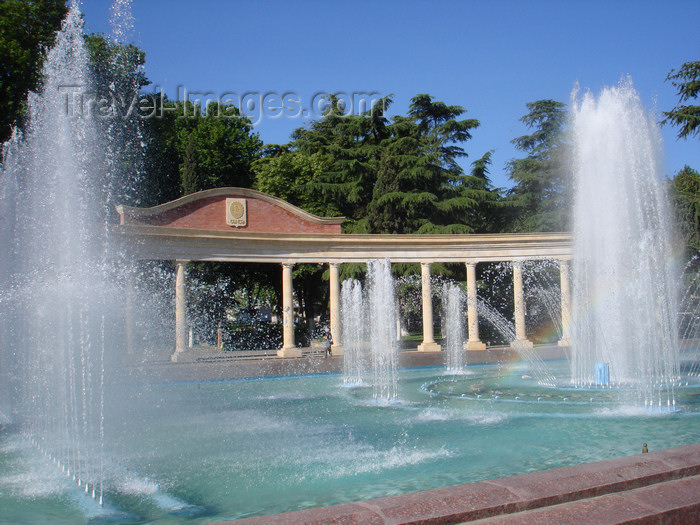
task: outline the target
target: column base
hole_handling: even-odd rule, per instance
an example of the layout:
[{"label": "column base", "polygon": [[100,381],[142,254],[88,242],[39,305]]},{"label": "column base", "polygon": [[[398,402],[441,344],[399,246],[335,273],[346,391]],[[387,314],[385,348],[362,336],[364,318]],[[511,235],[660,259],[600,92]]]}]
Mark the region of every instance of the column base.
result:
[{"label": "column base", "polygon": [[567,338],[562,338],[562,339],[558,341],[558,346],[571,346],[571,340]]},{"label": "column base", "polygon": [[533,348],[533,344],[530,340],[526,339],[522,339],[518,340],[515,340],[510,343],[511,348],[521,347],[522,348]]},{"label": "column base", "polygon": [[465,351],[466,350],[476,350],[480,351],[482,350],[486,350],[486,344],[480,341],[481,340],[477,340],[475,341],[467,341],[464,346]]},{"label": "column base", "polygon": [[302,357],[302,352],[300,348],[294,347],[283,347],[277,351],[277,357],[288,357],[290,358],[295,357]]},{"label": "column base", "polygon": [[170,361],[174,363],[179,362],[185,361],[184,356],[185,352],[181,350],[176,350],[170,357]]},{"label": "column base", "polygon": [[342,345],[331,345],[331,355],[334,356],[343,356],[344,354],[344,346]]},{"label": "column base", "polygon": [[417,350],[420,352],[440,352],[441,350],[441,346],[435,342],[429,342],[427,343],[425,342],[419,345],[418,344]]}]

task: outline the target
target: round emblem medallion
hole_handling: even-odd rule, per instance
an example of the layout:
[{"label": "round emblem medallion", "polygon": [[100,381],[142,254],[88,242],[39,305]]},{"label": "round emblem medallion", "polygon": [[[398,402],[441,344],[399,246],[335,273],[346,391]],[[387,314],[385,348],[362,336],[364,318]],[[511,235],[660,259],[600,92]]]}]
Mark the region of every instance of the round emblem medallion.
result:
[{"label": "round emblem medallion", "polygon": [[244,209],[243,205],[239,202],[235,202],[231,203],[229,208],[230,216],[235,219],[240,219],[244,214]]}]

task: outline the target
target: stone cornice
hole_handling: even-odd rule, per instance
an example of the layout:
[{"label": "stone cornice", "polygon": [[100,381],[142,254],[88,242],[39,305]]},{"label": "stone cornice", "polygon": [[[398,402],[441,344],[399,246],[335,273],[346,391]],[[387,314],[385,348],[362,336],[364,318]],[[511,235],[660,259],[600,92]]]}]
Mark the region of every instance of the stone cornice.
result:
[{"label": "stone cornice", "polygon": [[369,259],[389,258],[394,262],[492,262],[550,258],[571,259],[572,241],[569,233],[472,234],[468,235],[380,235],[358,234],[291,234],[204,230],[134,225],[113,226],[112,232],[123,244],[127,252],[140,259],[192,260],[285,263],[364,262]]}]

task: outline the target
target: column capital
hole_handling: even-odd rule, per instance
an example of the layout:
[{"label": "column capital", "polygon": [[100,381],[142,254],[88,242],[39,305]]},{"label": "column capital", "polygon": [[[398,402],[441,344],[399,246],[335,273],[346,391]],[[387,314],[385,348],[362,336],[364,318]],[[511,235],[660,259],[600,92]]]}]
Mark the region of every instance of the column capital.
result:
[{"label": "column capital", "polygon": [[339,262],[329,262],[329,268],[339,268],[341,263]]}]

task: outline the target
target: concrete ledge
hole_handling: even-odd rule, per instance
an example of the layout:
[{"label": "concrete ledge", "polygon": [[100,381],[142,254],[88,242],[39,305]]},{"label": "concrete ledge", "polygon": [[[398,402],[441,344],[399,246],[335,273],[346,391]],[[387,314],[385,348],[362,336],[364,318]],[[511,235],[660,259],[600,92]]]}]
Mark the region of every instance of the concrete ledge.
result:
[{"label": "concrete ledge", "polygon": [[[166,357],[159,354],[149,361],[135,356],[125,356],[124,362],[131,377],[137,377],[141,374],[149,380],[178,381],[217,380],[251,377],[338,372],[343,370],[343,356],[325,357],[309,353],[309,349],[300,349],[303,358],[278,358],[276,350],[244,351],[222,351],[207,347],[197,347],[178,354],[176,362],[171,361],[169,351]],[[446,352],[419,352],[414,348],[399,351],[399,367],[444,366]],[[469,365],[498,362],[506,362],[519,359],[517,352],[509,347],[489,347],[484,351],[465,351],[466,359]],[[563,358],[568,354],[566,348],[553,345],[535,346],[536,353],[543,359],[552,359]]]},{"label": "concrete ledge", "polygon": [[433,490],[361,502],[245,519],[226,523],[247,524],[390,524],[453,524],[485,519],[490,523],[620,523],[633,521],[637,523],[660,523],[662,519],[675,523],[700,523],[700,443],[686,446],[622,458]]}]

